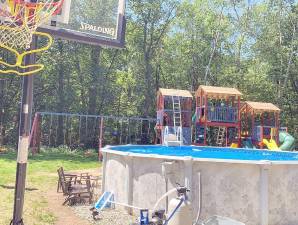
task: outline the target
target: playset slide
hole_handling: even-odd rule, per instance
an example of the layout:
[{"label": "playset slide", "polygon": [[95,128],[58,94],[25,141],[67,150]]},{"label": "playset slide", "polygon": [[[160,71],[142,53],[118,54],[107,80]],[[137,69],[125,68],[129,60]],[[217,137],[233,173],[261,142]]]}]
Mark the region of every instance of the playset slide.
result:
[{"label": "playset slide", "polygon": [[271,139],[268,141],[267,139],[263,139],[263,143],[266,145],[269,150],[280,150],[276,142],[274,141],[276,140]]},{"label": "playset slide", "polygon": [[238,143],[231,143],[230,147],[233,148],[238,148],[238,146],[239,148]]},{"label": "playset slide", "polygon": [[289,134],[289,133],[282,131],[280,132],[279,133],[279,141],[281,144],[278,148],[278,146],[274,140],[272,139],[268,141],[267,139],[263,139],[263,143],[266,145],[269,150],[276,150],[289,151],[293,151],[295,147],[295,141],[294,137]]},{"label": "playset slide", "polygon": [[279,141],[281,144],[279,147],[280,150],[286,151],[290,151],[294,150],[295,146],[295,138],[288,133],[283,131],[282,131],[280,132],[279,133]]},{"label": "playset slide", "polygon": [[247,140],[243,140],[242,143],[242,147],[248,149],[255,149],[255,146],[253,145],[251,140],[249,139],[245,139]]},{"label": "playset slide", "polygon": [[197,114],[195,112],[194,115],[192,117],[192,122],[195,123],[196,122]]}]

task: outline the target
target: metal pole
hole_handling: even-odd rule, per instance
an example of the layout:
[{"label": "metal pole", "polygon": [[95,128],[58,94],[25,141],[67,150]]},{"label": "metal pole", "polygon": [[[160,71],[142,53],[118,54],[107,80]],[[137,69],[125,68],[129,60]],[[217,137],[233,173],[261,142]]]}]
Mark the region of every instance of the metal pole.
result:
[{"label": "metal pole", "polygon": [[122,135],[123,131],[122,133],[123,125],[123,120],[118,121],[120,122],[120,133],[119,140],[120,144],[119,142],[120,146],[122,143]]},{"label": "metal pole", "polygon": [[81,127],[82,121],[81,116],[79,116],[79,146],[81,143]]},{"label": "metal pole", "polygon": [[51,141],[52,133],[53,119],[53,115],[51,115],[50,118],[49,135],[49,146],[51,146]]},{"label": "metal pole", "polygon": [[[30,123],[32,114],[33,96],[33,76],[24,76],[22,86],[22,100],[20,113],[19,136],[18,148],[17,165],[16,177],[15,188],[14,205],[13,218],[11,222],[12,225],[23,225],[23,209],[24,201],[25,187],[27,164],[29,147]],[[35,62],[35,55],[27,55],[25,59],[25,65],[31,64]],[[37,42],[37,38],[33,37],[32,45],[31,43],[30,50],[36,49]]]},{"label": "metal pole", "polygon": [[88,116],[86,116],[85,119],[85,133],[84,142],[84,146],[87,146],[88,142]]},{"label": "metal pole", "polygon": [[100,131],[99,136],[99,151],[98,153],[99,161],[102,161],[103,157],[101,150],[102,150],[103,137],[103,133],[104,119],[105,118],[101,117],[100,122],[100,126],[99,133]]},{"label": "metal pole", "polygon": [[69,137],[69,144],[71,148],[72,146],[72,118],[70,115],[69,119],[70,127],[69,134],[68,139]]},{"label": "metal pole", "polygon": [[130,126],[130,119],[128,119],[128,136],[129,144],[131,144],[131,139]]}]

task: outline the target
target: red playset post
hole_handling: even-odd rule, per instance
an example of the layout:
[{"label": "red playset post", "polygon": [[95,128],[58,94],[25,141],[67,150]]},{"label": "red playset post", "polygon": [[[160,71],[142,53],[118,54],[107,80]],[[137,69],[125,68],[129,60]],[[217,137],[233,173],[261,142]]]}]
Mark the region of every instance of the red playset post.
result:
[{"label": "red playset post", "polygon": [[40,145],[41,139],[40,141],[41,135],[41,122],[42,118],[40,114],[38,113],[36,113],[34,118],[33,123],[30,134],[29,139],[30,146],[32,155],[34,155],[40,152]]}]

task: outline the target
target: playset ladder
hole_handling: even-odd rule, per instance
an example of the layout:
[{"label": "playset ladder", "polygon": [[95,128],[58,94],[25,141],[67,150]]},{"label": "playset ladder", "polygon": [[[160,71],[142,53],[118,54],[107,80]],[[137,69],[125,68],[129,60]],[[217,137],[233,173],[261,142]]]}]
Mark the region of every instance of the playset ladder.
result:
[{"label": "playset ladder", "polygon": [[224,140],[225,142],[226,127],[219,127],[217,136],[217,140],[216,142],[217,146],[223,146]]},{"label": "playset ladder", "polygon": [[177,130],[177,127],[182,127],[181,109],[181,106],[180,97],[178,96],[172,96],[173,108],[173,120],[174,124],[173,125],[175,130]]},{"label": "playset ladder", "polygon": [[164,141],[163,141],[166,146],[178,146],[183,144],[182,124],[181,111],[181,106],[180,97],[178,96],[172,96],[173,114],[173,132],[169,132],[169,127],[166,127],[164,131]]}]

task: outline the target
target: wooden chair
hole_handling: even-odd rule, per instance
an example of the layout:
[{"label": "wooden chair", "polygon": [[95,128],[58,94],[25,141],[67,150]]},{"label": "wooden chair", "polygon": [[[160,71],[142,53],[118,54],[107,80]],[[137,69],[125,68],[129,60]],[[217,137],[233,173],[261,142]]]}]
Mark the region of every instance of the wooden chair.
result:
[{"label": "wooden chair", "polygon": [[67,203],[74,204],[77,200],[81,200],[87,198],[89,199],[89,204],[91,204],[93,195],[91,188],[90,175],[84,176],[81,175],[79,180],[78,181],[78,176],[72,176],[69,180],[65,175],[63,169],[60,168],[56,171],[58,172],[59,180],[60,185],[63,193],[66,198],[62,205],[64,205]]},{"label": "wooden chair", "polygon": [[[63,177],[64,175],[64,179],[71,182],[72,183],[77,183],[80,179],[81,176],[86,176],[90,175],[87,173],[75,174],[65,173],[64,169],[62,168],[64,167],[60,167],[58,170],[58,174],[59,176],[59,172]],[[61,183],[59,178],[58,177],[57,188],[57,193],[58,193],[63,190],[61,188]]]}]

